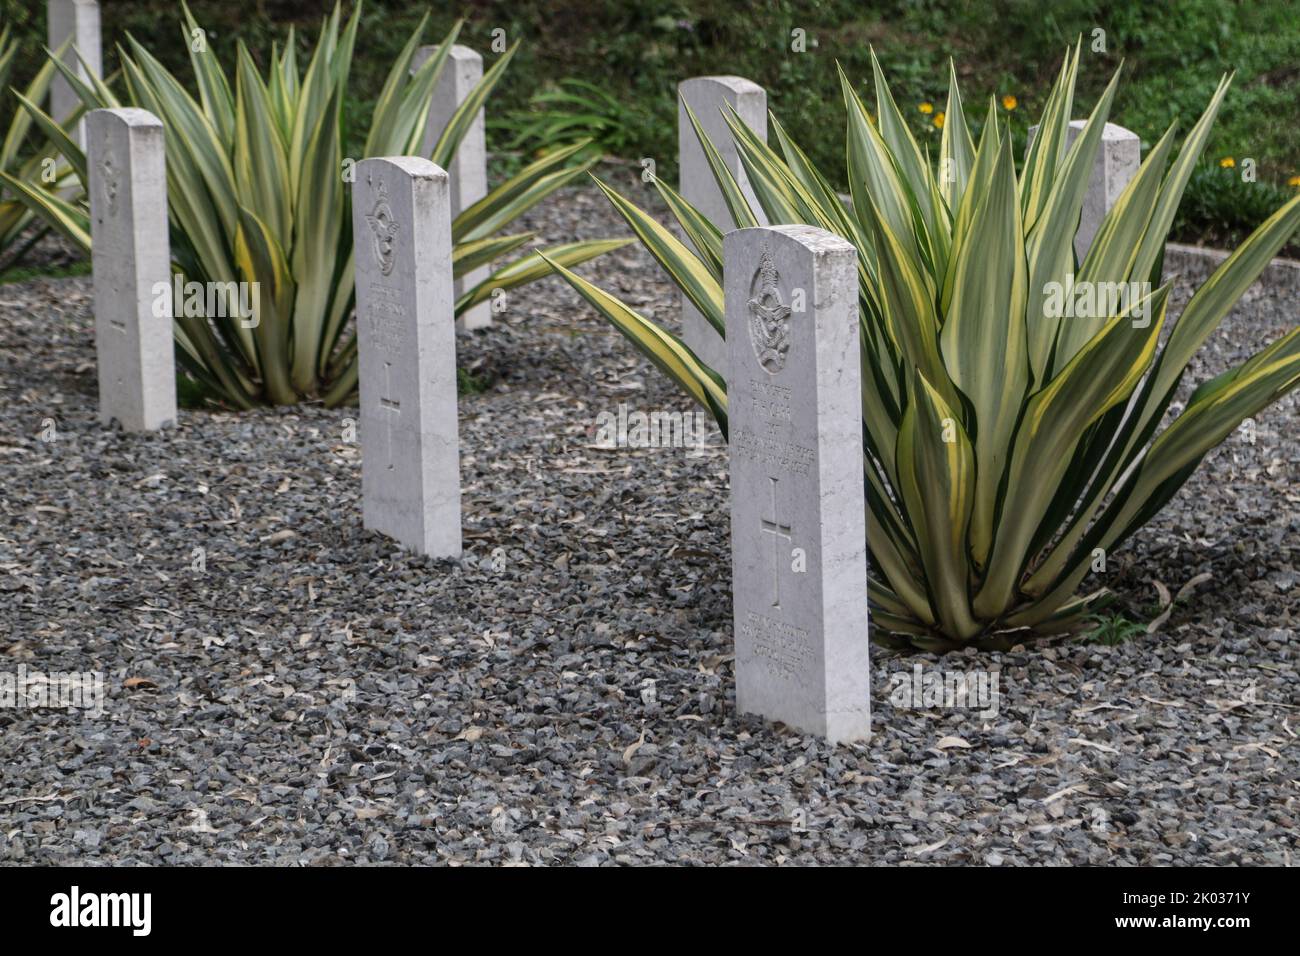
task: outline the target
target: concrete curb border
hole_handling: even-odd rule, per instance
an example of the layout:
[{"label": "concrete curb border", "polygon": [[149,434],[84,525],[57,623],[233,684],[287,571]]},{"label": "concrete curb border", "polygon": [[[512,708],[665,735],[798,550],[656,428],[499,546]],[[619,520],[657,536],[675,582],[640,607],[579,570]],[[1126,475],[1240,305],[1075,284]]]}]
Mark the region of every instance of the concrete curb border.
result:
[{"label": "concrete curb border", "polygon": [[[1175,273],[1198,288],[1231,253],[1226,250],[1169,242],[1165,248],[1164,271],[1166,277]],[[1269,263],[1251,288],[1271,292],[1292,292],[1300,295],[1300,261],[1276,257]]]}]

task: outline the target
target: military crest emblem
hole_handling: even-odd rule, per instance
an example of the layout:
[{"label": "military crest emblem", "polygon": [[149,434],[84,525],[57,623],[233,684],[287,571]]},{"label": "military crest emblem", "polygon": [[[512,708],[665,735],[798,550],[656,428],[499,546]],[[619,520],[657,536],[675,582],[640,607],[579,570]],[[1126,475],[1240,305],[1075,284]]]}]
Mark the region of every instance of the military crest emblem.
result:
[{"label": "military crest emblem", "polygon": [[761,252],[759,267],[751,282],[751,291],[748,303],[750,337],[758,362],[768,373],[775,374],[783,369],[790,346],[790,322],[791,308],[784,303],[779,287],[779,277],[770,249],[765,249]]},{"label": "military crest emblem", "polygon": [[372,234],[372,250],[382,274],[386,276],[391,273],[395,262],[394,242],[399,230],[399,225],[395,220],[389,203],[386,185],[381,180],[378,185],[378,196],[371,212],[365,217]]}]

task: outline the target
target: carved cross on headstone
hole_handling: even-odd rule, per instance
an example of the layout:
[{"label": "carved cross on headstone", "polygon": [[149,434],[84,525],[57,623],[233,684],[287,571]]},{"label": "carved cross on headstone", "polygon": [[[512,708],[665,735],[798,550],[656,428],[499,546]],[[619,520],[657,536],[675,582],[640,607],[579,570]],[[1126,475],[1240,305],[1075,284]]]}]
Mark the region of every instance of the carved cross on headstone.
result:
[{"label": "carved cross on headstone", "polygon": [[772,520],[761,519],[761,532],[772,535],[773,549],[773,596],[772,607],[780,608],[780,583],[781,557],[780,538],[785,538],[787,542],[792,541],[790,525],[780,523],[776,497],[776,487],[779,479],[769,478],[770,484]]},{"label": "carved cross on headstone", "polygon": [[396,418],[400,418],[400,401],[387,397],[393,393],[391,379],[391,363],[384,362],[385,376],[385,386],[384,391],[379,400],[379,404],[382,409],[387,409],[391,414],[385,416],[387,437],[387,469],[392,471],[394,467],[393,450],[393,426]]}]

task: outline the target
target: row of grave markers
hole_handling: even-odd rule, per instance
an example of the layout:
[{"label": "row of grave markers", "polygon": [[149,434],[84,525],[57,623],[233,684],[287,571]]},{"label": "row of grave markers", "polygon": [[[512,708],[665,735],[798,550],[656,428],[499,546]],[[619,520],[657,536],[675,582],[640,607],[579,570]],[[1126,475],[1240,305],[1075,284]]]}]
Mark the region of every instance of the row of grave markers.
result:
[{"label": "row of grave markers", "polygon": [[[101,15],[98,0],[47,0],[47,46],[52,51],[71,41],[62,58],[83,80],[102,75]],[[433,93],[421,154],[431,154],[439,136],[454,112],[483,77],[483,57],[470,47],[455,44]],[[452,218],[487,194],[486,152],[484,111],[480,109],[447,168]],[[49,114],[59,121],[71,115],[80,104],[80,99],[62,74],[56,72],[49,87]],[[483,328],[492,325],[490,302],[483,302],[465,311],[456,322],[461,329]],[[482,266],[455,280],[454,294],[457,298],[483,281],[489,273],[488,266]],[[438,51],[438,46],[425,46],[417,50],[410,67],[413,74]],[[78,124],[72,139],[79,145],[85,147],[85,119]]]},{"label": "row of grave markers", "polygon": [[[678,85],[678,151],[681,195],[725,232],[736,227],[687,112],[688,106],[739,187],[760,224],[767,221],[750,185],[737,148],[723,115],[728,106],[761,139],[766,141],[767,114],[766,90],[757,84],[740,76],[721,75],[689,78]],[[1075,243],[1076,254],[1082,262],[1105,216],[1137,172],[1140,164],[1140,137],[1117,124],[1106,123],[1085,199]],[[681,307],[682,340],[698,357],[728,380],[728,354],[723,341],[684,294]],[[1066,149],[1071,146],[1087,122],[1076,119],[1068,124]],[[1028,129],[1030,146],[1038,128],[1036,124]]]},{"label": "row of grave markers", "polygon": [[[863,739],[869,731],[865,531],[860,442],[856,251],[846,240],[806,225],[735,230],[725,238],[726,314],[729,327],[732,517],[738,707],[838,741]],[[421,554],[455,559],[462,551],[449,175],[426,158],[395,157],[361,160],[352,194],[359,348],[363,523]],[[101,417],[135,430],[159,428],[176,417],[171,318],[152,308],[153,287],[170,279],[162,124],[143,109],[94,110],[88,118],[95,306]],[[812,314],[791,312],[796,289]]]},{"label": "row of grave markers", "polygon": [[[725,342],[709,329],[706,334],[728,383],[734,631],[738,708],[838,742],[866,739],[870,728],[865,506],[862,474],[856,249],[840,236],[802,224],[729,230],[724,237]],[[362,467],[363,523],[421,554],[453,559],[462,553],[451,221],[456,204],[451,175],[424,158],[394,157],[361,160],[353,187]],[[170,279],[162,124],[143,109],[96,110],[87,117],[101,420],[117,419],[128,429],[152,429],[176,418],[171,317],[155,317],[150,290]],[[704,77],[682,83],[683,99],[709,91],[694,109],[702,124],[727,101],[746,119],[764,116],[762,89],[736,77]],[[682,193],[711,215],[726,215],[709,170],[688,123],[682,141]],[[732,147],[724,159],[743,176]]]}]

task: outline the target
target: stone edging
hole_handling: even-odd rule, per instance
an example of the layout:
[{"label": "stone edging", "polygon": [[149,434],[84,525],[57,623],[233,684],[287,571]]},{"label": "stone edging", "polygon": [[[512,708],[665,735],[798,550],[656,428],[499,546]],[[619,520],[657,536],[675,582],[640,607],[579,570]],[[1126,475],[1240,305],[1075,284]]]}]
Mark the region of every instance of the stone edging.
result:
[{"label": "stone edging", "polygon": [[[1176,273],[1196,287],[1206,280],[1214,270],[1230,255],[1230,251],[1178,243],[1168,242],[1165,249],[1164,272],[1166,276]],[[1300,293],[1300,261],[1275,257],[1266,267],[1252,287],[1270,291],[1291,291]]]}]

